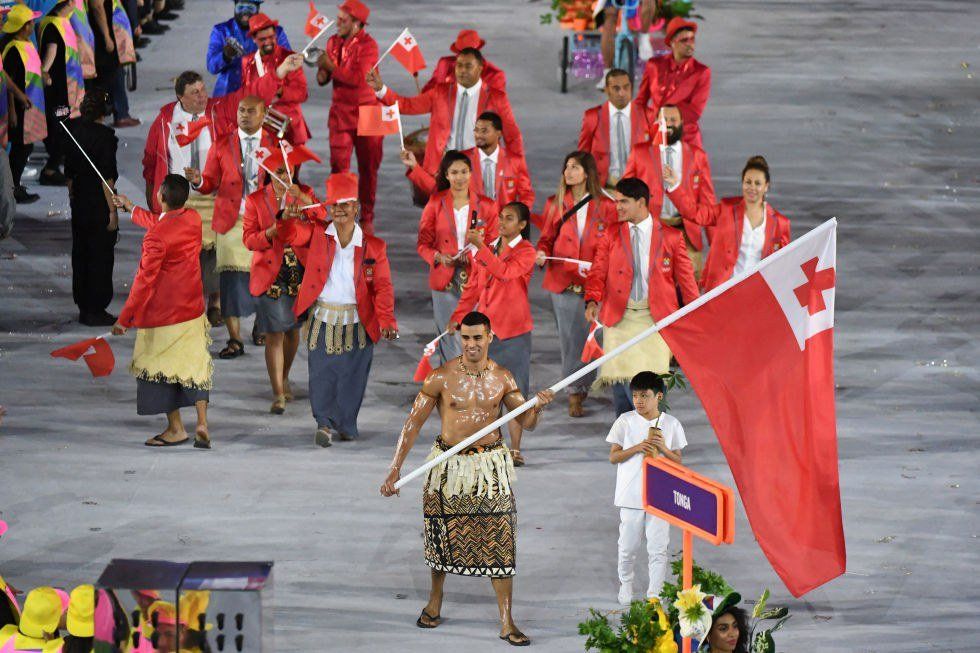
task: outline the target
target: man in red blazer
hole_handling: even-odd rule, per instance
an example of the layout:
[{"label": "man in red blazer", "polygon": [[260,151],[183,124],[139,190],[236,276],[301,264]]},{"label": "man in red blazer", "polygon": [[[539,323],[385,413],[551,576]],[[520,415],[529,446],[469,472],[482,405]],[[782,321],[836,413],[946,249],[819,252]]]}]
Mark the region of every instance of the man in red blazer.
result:
[{"label": "man in red blazer", "polygon": [[[488,197],[501,206],[517,201],[533,208],[535,195],[525,161],[510,154],[501,143],[502,121],[498,115],[488,111],[478,117],[475,129],[476,146],[462,152],[471,160],[472,170],[469,187],[473,192]],[[402,152],[402,160],[409,168],[407,177],[428,196],[436,190],[436,179],[418,164],[413,154],[407,150]]]},{"label": "man in red blazer", "polygon": [[195,448],[211,448],[207,422],[207,406],[212,385],[212,360],[207,348],[208,338],[199,263],[201,244],[201,219],[195,210],[183,208],[189,193],[188,181],[180,175],[168,175],[161,184],[157,199],[164,210],[160,216],[137,206],[124,195],[113,196],[114,206],[133,212],[133,221],[148,228],[143,240],[140,263],[127,300],[112,331],[116,335],[123,335],[131,327],[139,328],[130,370],[137,379],[137,412],[141,415],[167,413],[167,429],[144,442],[147,446],[166,447],[182,444],[190,439],[181,420],[180,408],[193,405],[197,412]]},{"label": "man in red blazer", "polygon": [[[251,85],[223,97],[210,97],[202,76],[194,71],[184,71],[175,80],[176,101],[164,105],[151,125],[147,138],[142,163],[148,204],[153,211],[159,212],[160,208],[155,199],[156,191],[166,174],[182,174],[185,167],[190,167],[192,144],[197,143],[200,165],[206,160],[208,147],[220,136],[234,130],[237,123],[237,113],[240,100],[249,95],[256,95],[266,102],[273,102],[284,80],[291,72],[300,70],[303,64],[303,56],[296,54],[285,58],[275,70],[253,81]],[[191,145],[181,148],[175,140],[179,127],[199,118],[208,118],[207,128]]]},{"label": "man in red blazer", "polygon": [[249,290],[249,275],[251,267],[251,254],[243,243],[243,218],[246,197],[257,190],[266,177],[257,159],[279,147],[273,136],[261,128],[266,112],[265,104],[258,97],[250,96],[240,100],[237,120],[238,129],[221,137],[210,149],[203,172],[193,168],[186,168],[185,175],[198,193],[206,195],[217,192],[212,222],[217,241],[217,267],[221,284],[221,310],[229,336],[227,345],[218,356],[225,359],[237,358],[245,351],[239,328],[241,318],[254,313],[254,301]]},{"label": "man in red blazer", "polygon": [[[471,48],[481,51],[486,44],[485,40],[481,38],[476,30],[463,29],[458,34],[455,41],[449,46],[454,55],[441,57],[436,64],[431,77],[421,89],[423,93],[429,91],[438,83],[453,82],[456,56],[464,49]],[[481,78],[485,84],[502,91],[506,91],[506,76],[504,71],[485,58]]]},{"label": "man in red blazer", "polygon": [[595,158],[602,185],[614,186],[623,175],[633,148],[640,143],[648,142],[655,131],[656,113],[644,104],[633,100],[632,80],[627,71],[613,68],[606,76],[604,91],[607,97],[607,101],[584,112],[577,150],[591,153]]},{"label": "man in red blazer", "polygon": [[312,411],[317,423],[314,442],[321,447],[330,446],[335,438],[352,440],[358,437],[357,418],[364,394],[373,356],[373,345],[380,339],[393,340],[398,334],[394,310],[394,294],[385,241],[364,232],[354,220],[359,210],[357,177],[350,172],[330,175],[326,183],[327,196],[324,202],[330,209],[329,223],[292,220],[283,236],[296,247],[307,247],[306,266],[302,283],[294,305],[294,315],[299,316],[311,309],[308,347],[309,391]]},{"label": "man in red blazer", "polygon": [[[242,84],[245,88],[255,79],[262,77],[266,71],[275,69],[293,52],[277,43],[277,28],[279,23],[261,12],[249,18],[249,34],[257,45],[257,51],[244,56],[241,61]],[[310,133],[302,112],[301,104],[308,99],[308,91],[305,73],[301,69],[288,73],[269,106],[290,118],[290,124],[284,136],[286,140],[295,145],[304,144],[309,140]]]},{"label": "man in red blazer", "polygon": [[682,186],[692,199],[694,209],[704,206],[714,205],[716,201],[708,159],[704,151],[683,141],[685,126],[678,108],[669,104],[661,108],[666,128],[666,143],[662,146],[651,141],[638,145],[634,150],[628,162],[625,175],[643,180],[650,190],[649,212],[673,229],[682,229],[697,279],[703,266],[701,251],[704,245],[701,228],[696,222],[682,219],[682,214],[666,191],[662,175],[665,164],[681,171],[678,184],[668,190],[673,191]]},{"label": "man in red blazer", "polygon": [[456,58],[454,81],[436,84],[432,89],[412,97],[401,96],[385,86],[378,71],[373,69],[368,73],[367,82],[385,106],[398,103],[400,113],[406,115],[431,114],[428,139],[422,167],[431,174],[435,175],[444,152],[448,150],[466,150],[476,146],[474,132],[477,117],[488,110],[500,115],[505,144],[511,155],[524,159],[523,141],[506,92],[482,83],[481,77],[484,61],[479,50],[468,48],[461,51]]},{"label": "man in red blazer", "polygon": [[683,141],[703,149],[699,120],[704,110],[710,94],[711,74],[710,68],[694,58],[696,24],[676,16],[668,23],[665,40],[673,52],[647,61],[637,96],[637,101],[645,105],[649,103],[655,111],[668,104],[678,106],[685,125]]},{"label": "man in red blazer", "polygon": [[333,83],[333,93],[328,119],[331,174],[349,171],[351,155],[356,150],[358,170],[362,228],[372,234],[377,184],[377,174],[383,155],[383,136],[361,136],[357,134],[359,106],[377,104],[378,100],[365,81],[366,73],[378,63],[378,44],[365,30],[371,10],[359,0],[345,0],[339,7],[336,22],[336,33],[328,39],[325,49],[318,62],[317,82],[320,86]]},{"label": "man in red blazer", "polygon": [[[679,308],[676,286],[686,304],[699,295],[691,264],[679,232],[663,228],[649,213],[649,189],[642,180],[626,177],[618,183],[615,191],[619,223],[605,239],[605,245],[597,250],[593,264],[587,275],[585,291],[586,319],[591,323],[597,320],[603,325],[603,348],[610,351]],[[655,334],[604,364],[600,370],[598,384],[612,386],[616,411],[619,415],[633,408],[627,383],[636,373],[647,370],[662,374],[669,370],[671,355],[661,336]]]}]

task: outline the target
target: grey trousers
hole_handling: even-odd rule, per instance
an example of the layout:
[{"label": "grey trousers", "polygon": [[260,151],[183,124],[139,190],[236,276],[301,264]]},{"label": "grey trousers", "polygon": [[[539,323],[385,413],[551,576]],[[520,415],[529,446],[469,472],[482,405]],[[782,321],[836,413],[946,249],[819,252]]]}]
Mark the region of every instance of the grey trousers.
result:
[{"label": "grey trousers", "polygon": [[489,358],[499,365],[509,370],[514,377],[522,394],[527,398],[530,385],[530,363],[532,336],[531,331],[521,335],[506,339],[493,339],[488,351]]},{"label": "grey trousers", "polygon": [[[570,291],[565,291],[559,294],[551,292],[551,298],[558,330],[562,368],[562,378],[569,376],[586,365],[581,360],[582,351],[588,335],[589,327],[584,315],[584,300],[582,296]],[[596,377],[597,371],[592,371],[568,387],[570,393],[587,393]]]},{"label": "grey trousers", "polygon": [[197,401],[209,401],[209,391],[186,387],[176,383],[155,382],[137,378],[137,415],[151,415],[163,413],[169,413],[184,407],[194,406]]},{"label": "grey trousers", "polygon": [[[459,302],[460,295],[451,291],[431,291],[433,311],[437,335],[445,330],[448,323]],[[441,339],[437,350],[441,358],[440,365],[461,355],[462,351],[458,334],[452,334]]]},{"label": "grey trousers", "polygon": [[218,293],[220,289],[219,280],[219,276],[216,270],[216,249],[201,249],[200,260],[204,292],[206,296],[214,293]]},{"label": "grey trousers", "polygon": [[357,427],[357,418],[363,399],[373,358],[373,345],[368,337],[365,346],[361,349],[359,329],[354,331],[353,349],[340,354],[327,354],[325,340],[327,329],[321,327],[314,349],[308,351],[309,393],[312,411],[318,427],[330,426],[340,433],[355,438],[359,435]]}]

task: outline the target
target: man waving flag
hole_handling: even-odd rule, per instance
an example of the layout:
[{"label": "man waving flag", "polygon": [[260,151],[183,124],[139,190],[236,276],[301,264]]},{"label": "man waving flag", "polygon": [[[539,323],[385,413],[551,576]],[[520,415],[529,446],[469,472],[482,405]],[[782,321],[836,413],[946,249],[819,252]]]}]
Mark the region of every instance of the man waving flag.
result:
[{"label": "man waving flag", "polygon": [[777,574],[796,597],[844,573],[846,558],[839,490],[833,366],[833,336],[836,271],[836,220],[830,220],[766,259],[750,271],[723,284],[692,303],[693,309],[659,330],[699,396],[732,471],[754,535]]},{"label": "man waving flag", "polygon": [[414,75],[426,67],[426,63],[423,57],[418,43],[406,27],[395,41],[389,50],[391,54],[410,74]]}]

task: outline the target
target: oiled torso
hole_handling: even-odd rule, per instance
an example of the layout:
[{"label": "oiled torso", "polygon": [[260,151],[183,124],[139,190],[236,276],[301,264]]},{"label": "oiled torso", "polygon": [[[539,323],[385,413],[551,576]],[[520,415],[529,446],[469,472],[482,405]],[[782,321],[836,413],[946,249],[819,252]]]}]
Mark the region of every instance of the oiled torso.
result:
[{"label": "oiled torso", "polygon": [[[516,382],[510,372],[490,360],[485,370],[477,374],[467,373],[460,364],[459,358],[447,363],[435,373],[441,380],[438,405],[442,425],[442,440],[449,445],[454,445],[496,420],[501,415],[501,405],[508,394],[519,392]],[[488,444],[497,440],[501,436],[498,429],[482,438],[475,444]]]}]

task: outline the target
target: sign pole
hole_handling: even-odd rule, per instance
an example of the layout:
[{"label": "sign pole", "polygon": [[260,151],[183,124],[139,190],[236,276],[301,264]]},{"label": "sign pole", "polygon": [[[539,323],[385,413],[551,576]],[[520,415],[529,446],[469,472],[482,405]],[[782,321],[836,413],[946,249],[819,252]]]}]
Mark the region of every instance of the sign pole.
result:
[{"label": "sign pole", "polygon": [[[683,529],[682,566],[682,577],[683,589],[689,589],[692,587],[693,575],[693,532],[687,529]],[[682,639],[682,653],[691,653],[691,638],[687,637]]]}]

